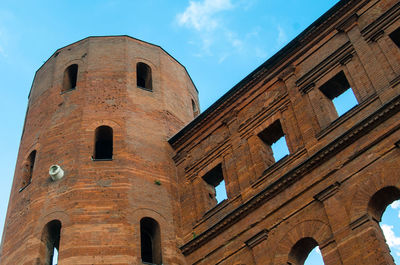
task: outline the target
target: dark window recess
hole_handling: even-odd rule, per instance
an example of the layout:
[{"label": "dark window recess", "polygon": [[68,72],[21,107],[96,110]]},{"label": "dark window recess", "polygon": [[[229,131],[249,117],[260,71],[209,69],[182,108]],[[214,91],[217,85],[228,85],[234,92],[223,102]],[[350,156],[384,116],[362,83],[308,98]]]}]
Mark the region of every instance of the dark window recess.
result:
[{"label": "dark window recess", "polygon": [[197,106],[193,99],[191,100],[192,106],[193,116],[196,117],[199,115],[199,111]]},{"label": "dark window recess", "polygon": [[343,71],[341,71],[336,75],[324,84],[319,88],[322,93],[330,100],[331,100],[336,110],[336,116],[341,116],[349,110],[358,104],[357,100]]},{"label": "dark window recess", "polygon": [[36,156],[36,150],[33,150],[30,154],[25,162],[24,161],[23,167],[21,188],[20,191],[22,191],[26,186],[30,184],[32,180],[32,176],[35,162]]},{"label": "dark window recess", "polygon": [[287,263],[287,264],[291,265],[304,264],[308,256],[313,249],[318,246],[318,243],[314,239],[309,237],[305,237],[297,242],[292,248],[289,254],[289,259]]},{"label": "dark window recess", "polygon": [[205,181],[205,188],[207,193],[207,201],[209,205],[210,209],[227,198],[225,183],[221,164],[218,164],[218,165],[208,172],[203,176],[203,180]]},{"label": "dark window recess", "polygon": [[376,221],[380,222],[382,218],[382,216],[388,206],[395,201],[400,199],[400,189],[397,189],[399,188],[393,186],[389,186],[382,189],[375,193],[370,200],[368,204],[368,212]]},{"label": "dark window recess", "polygon": [[77,64],[73,64],[66,68],[65,72],[64,70],[63,84],[62,91],[60,92],[65,92],[76,88],[78,71],[78,66]]},{"label": "dark window recess", "polygon": [[96,127],[95,136],[95,146],[94,157],[92,157],[96,160],[111,160],[113,155],[113,131],[111,127],[107,126],[101,126],[97,128]]},{"label": "dark window recess", "polygon": [[161,243],[160,228],[158,224],[154,219],[148,217],[144,217],[146,218],[141,219],[140,223],[141,245],[141,254],[142,262],[160,265],[162,262],[161,247]]},{"label": "dark window recess", "polygon": [[389,35],[389,36],[394,43],[400,48],[400,28],[397,29],[393,32],[390,34]]},{"label": "dark window recess", "polygon": [[147,64],[140,62],[138,63],[137,64],[136,70],[137,76],[137,86],[148,90],[152,90],[152,75],[150,66],[147,65]]},{"label": "dark window recess", "polygon": [[277,120],[257,135],[264,142],[265,146],[266,156],[265,158],[268,165],[271,165],[284,157],[289,154],[289,152],[286,141],[284,132],[283,132],[281,124],[279,120]]},{"label": "dark window recess", "polygon": [[40,264],[49,265],[56,265],[58,262],[58,256],[60,240],[61,226],[61,222],[58,220],[54,220],[48,223],[47,223],[43,230],[41,240],[41,248],[44,250],[39,252],[43,254],[40,258],[41,262]]}]

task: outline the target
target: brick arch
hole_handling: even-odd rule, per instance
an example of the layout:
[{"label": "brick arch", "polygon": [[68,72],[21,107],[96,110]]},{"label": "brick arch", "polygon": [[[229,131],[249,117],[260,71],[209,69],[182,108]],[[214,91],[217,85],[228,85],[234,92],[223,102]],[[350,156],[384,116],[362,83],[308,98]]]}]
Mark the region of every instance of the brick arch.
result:
[{"label": "brick arch", "polygon": [[133,71],[136,71],[136,67],[137,63],[144,63],[148,65],[152,70],[153,73],[153,70],[158,70],[157,64],[156,66],[152,61],[151,61],[142,57],[133,57],[135,58],[131,61],[134,63],[132,66]]},{"label": "brick arch", "polygon": [[301,240],[307,238],[311,238],[317,242],[318,246],[320,246],[328,242],[332,239],[332,234],[331,230],[329,226],[323,222],[319,220],[308,220],[299,223],[292,228],[285,234],[281,238],[275,250],[275,255],[273,264],[278,265],[286,265],[289,260],[289,256],[293,247]]},{"label": "brick arch", "polygon": [[[61,86],[64,78],[64,73],[67,68],[72,65],[75,64],[79,67],[78,68],[77,76],[80,77],[80,75],[78,74],[82,73],[83,69],[82,68],[84,64],[84,61],[81,59],[73,59],[64,63],[60,66],[60,70],[57,71],[60,71],[56,74],[60,76],[59,77],[61,84]],[[83,81],[78,79],[77,81]]]},{"label": "brick arch", "polygon": [[[40,149],[40,144],[36,142],[29,147],[24,154],[21,161],[19,163],[19,169],[18,173],[20,177],[19,179],[22,180],[26,164],[28,160],[28,159],[33,151],[36,151],[35,163],[36,163],[38,154]],[[16,185],[20,185],[22,183],[17,181],[15,183]]]},{"label": "brick arch", "polygon": [[92,123],[91,123],[86,127],[86,131],[94,132],[97,127],[102,126],[108,126],[112,128],[114,132],[120,131],[122,127],[120,123],[120,122],[114,120],[102,119],[100,120],[93,121]]},{"label": "brick arch", "polygon": [[368,213],[368,205],[372,197],[379,191],[385,188],[394,187],[400,190],[400,167],[395,165],[381,165],[379,169],[373,171],[367,172],[354,188],[356,189],[352,192],[349,192],[349,194],[355,194],[351,197],[350,212],[350,222],[353,222],[364,215]]},{"label": "brick arch", "polygon": [[[130,219],[135,230],[140,231],[140,223],[141,219],[148,217],[154,219],[158,224],[160,229],[161,245],[162,258],[164,262],[170,258],[175,255],[165,249],[170,247],[170,242],[176,240],[174,233],[174,229],[173,225],[170,220],[171,217],[166,217],[157,211],[150,208],[139,208],[134,210],[133,210],[128,218]],[[140,233],[135,233],[131,235],[133,241],[139,243],[137,249],[136,257],[141,258],[140,237]]]},{"label": "brick arch", "polygon": [[138,217],[138,220],[135,220],[135,222],[140,222],[140,219],[144,217],[148,217],[152,218],[162,225],[162,224],[167,225],[168,225],[168,221],[167,218],[157,211],[149,208],[137,208],[139,209],[135,209],[132,213],[133,215]]},{"label": "brick arch", "polygon": [[61,210],[55,210],[51,211],[45,215],[44,215],[39,219],[35,228],[35,233],[40,235],[45,225],[53,220],[59,220],[61,223],[63,228],[71,225],[71,221],[69,216],[65,211]]}]

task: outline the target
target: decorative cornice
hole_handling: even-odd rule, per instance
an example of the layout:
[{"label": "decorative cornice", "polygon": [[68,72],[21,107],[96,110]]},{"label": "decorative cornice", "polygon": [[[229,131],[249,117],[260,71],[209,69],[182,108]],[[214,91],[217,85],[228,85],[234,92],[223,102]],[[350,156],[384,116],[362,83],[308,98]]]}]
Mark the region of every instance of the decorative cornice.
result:
[{"label": "decorative cornice", "polygon": [[290,76],[294,75],[295,71],[295,66],[292,64],[291,64],[286,68],[279,74],[278,79],[283,80],[281,81],[286,81]]},{"label": "decorative cornice", "polygon": [[367,214],[365,214],[363,215],[357,219],[350,223],[350,225],[349,225],[352,230],[354,230],[359,227],[368,222],[372,220],[370,216]]},{"label": "decorative cornice", "polygon": [[334,67],[340,64],[345,64],[349,62],[352,58],[355,51],[351,43],[348,41],[336,50],[330,55],[297,80],[296,83],[302,93],[305,93],[310,90],[311,87],[315,85],[313,84],[318,80],[327,72]]},{"label": "decorative cornice", "polygon": [[297,166],[292,169],[277,180],[265,188],[248,201],[237,208],[228,214],[217,223],[193,239],[182,246],[180,248],[184,255],[188,255],[207,242],[261,206],[262,204],[271,199],[294,183],[302,178],[306,174],[334,156],[351,144],[359,139],[370,131],[374,129],[380,124],[400,111],[400,95],[399,95],[366,118],[351,128],[346,132],[319,151]]},{"label": "decorative cornice", "polygon": [[264,229],[246,241],[245,240],[245,244],[249,247],[252,248],[268,238],[268,230]]},{"label": "decorative cornice", "polygon": [[335,182],[335,183],[329,186],[322,191],[315,195],[314,198],[319,201],[322,202],[324,201],[338,192],[340,185],[340,183],[339,182]]},{"label": "decorative cornice", "polygon": [[288,94],[286,93],[282,93],[284,94],[279,95],[274,99],[272,101],[269,105],[262,108],[255,114],[241,123],[239,126],[238,131],[241,135],[241,137],[243,137],[247,134],[248,134],[266,120],[276,113],[280,111],[281,108],[290,104],[290,101],[287,96]]},{"label": "decorative cornice", "polygon": [[348,18],[338,25],[337,24],[336,29],[340,32],[348,32],[355,24],[358,20],[359,16],[355,13]]},{"label": "decorative cornice", "polygon": [[[358,0],[342,0],[324,14],[294,39],[278,52],[261,65],[237,84],[195,119],[174,136],[168,140],[172,147],[176,149],[182,145],[194,135],[201,128],[206,124],[219,115],[230,106],[240,97],[255,85],[263,80],[270,80],[281,73],[288,65],[283,63],[288,62],[290,57],[298,53],[296,56],[299,57],[302,50],[306,51],[307,46],[315,44],[310,41],[318,41],[317,37],[341,19],[339,18],[348,19],[344,16],[352,9],[350,16],[352,16],[356,10],[354,8],[360,8],[368,1]],[[289,63],[289,65],[296,59],[292,58]]]},{"label": "decorative cornice", "polygon": [[400,14],[400,3],[395,4],[395,5],[373,22],[361,30],[362,35],[366,41],[376,41],[378,36],[382,33],[383,33],[385,29],[393,23]]},{"label": "decorative cornice", "polygon": [[396,86],[400,83],[400,75],[398,76],[391,81],[390,80],[390,85],[394,88]]}]

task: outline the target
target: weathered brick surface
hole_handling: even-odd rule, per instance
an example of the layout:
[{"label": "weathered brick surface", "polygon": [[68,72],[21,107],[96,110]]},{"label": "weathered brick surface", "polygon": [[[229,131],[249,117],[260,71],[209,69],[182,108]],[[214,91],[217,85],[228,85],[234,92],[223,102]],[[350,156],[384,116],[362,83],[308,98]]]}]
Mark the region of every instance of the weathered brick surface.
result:
[{"label": "weathered brick surface", "polygon": [[[160,48],[128,37],[90,37],[58,50],[37,72],[29,99],[29,108],[20,148],[4,234],[1,264],[36,264],[39,254],[41,233],[46,223],[54,219],[62,221],[59,264],[140,264],[140,218],[151,217],[159,223],[162,233],[163,260],[165,264],[185,264],[177,246],[174,212],[177,207],[175,168],[172,159],[172,150],[167,140],[193,118],[191,100],[198,102],[196,91],[184,68]],[[95,128],[102,125],[113,127],[114,149],[112,161],[92,161]],[[136,86],[136,65],[138,61],[147,63],[152,69],[153,92],[144,90]],[[20,192],[22,163],[34,148],[37,152],[31,184]],[[76,89],[60,94],[64,70],[73,63],[79,64]],[[51,182],[48,171],[51,164],[58,164],[65,170],[65,177],[59,181]],[[155,185],[156,179],[162,185]]]},{"label": "weathered brick surface", "polygon": [[[307,255],[306,243],[309,237],[320,246],[325,264],[393,264],[379,224],[379,215],[390,202],[400,198],[400,184],[399,165],[400,153],[395,144],[400,139],[399,84],[400,50],[388,36],[400,26],[400,6],[398,1],[382,0],[378,1],[341,1],[302,35],[231,90],[218,105],[207,111],[202,118],[191,123],[170,141],[177,153],[175,157],[179,178],[184,184],[180,186],[182,229],[185,243],[181,248],[189,264],[294,264],[302,263],[295,257]],[[345,75],[359,104],[339,118],[332,103],[318,88],[342,71]],[[203,176],[218,163],[222,163],[228,199],[210,210],[209,202],[201,199]],[[269,149],[258,135],[276,121],[280,121],[290,152],[289,156],[271,165]],[[383,189],[385,195],[373,196]],[[297,242],[304,243],[297,249]],[[194,213],[185,214],[194,209]]]},{"label": "weathered brick surface", "polygon": [[[197,101],[196,90],[183,67],[158,47],[126,37],[109,37],[89,38],[61,49],[47,61],[37,73],[33,84],[6,223],[2,249],[2,264],[35,264],[40,254],[40,238],[44,225],[54,219],[62,221],[59,264],[140,264],[140,218],[150,217],[160,222],[163,264],[231,265],[276,264],[300,264],[312,246],[319,245],[326,264],[394,264],[379,224],[382,212],[391,201],[400,198],[400,49],[388,35],[400,27],[400,4],[395,0],[342,0],[290,44],[243,80],[214,105],[180,131],[183,125],[193,119],[191,100]],[[319,88],[340,73],[344,74],[359,104],[339,118],[331,101]],[[92,161],[94,131],[100,125],[108,125],[114,129],[114,161]],[[271,159],[271,150],[259,135],[279,120],[291,154],[276,163]],[[216,206],[209,184],[205,183],[203,176],[220,164],[229,198]],[[136,64],[139,60],[148,64],[153,71],[153,93],[136,87]],[[74,63],[79,65],[77,89],[60,95],[63,69]],[[38,150],[31,184],[19,193],[20,184],[27,158],[32,150]],[[48,167],[56,162],[64,168],[66,175],[61,181],[51,182],[48,176]]]}]

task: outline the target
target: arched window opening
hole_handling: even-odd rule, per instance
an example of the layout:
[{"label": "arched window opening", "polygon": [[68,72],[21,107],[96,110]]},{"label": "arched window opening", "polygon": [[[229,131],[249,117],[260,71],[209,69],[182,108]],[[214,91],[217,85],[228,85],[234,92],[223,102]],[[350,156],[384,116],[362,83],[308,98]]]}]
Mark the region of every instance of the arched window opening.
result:
[{"label": "arched window opening", "polygon": [[67,91],[72,90],[76,88],[77,78],[78,70],[78,66],[77,64],[73,64],[66,68],[66,69],[64,72],[63,82],[62,93]]},{"label": "arched window opening", "polygon": [[21,191],[27,186],[31,183],[34,166],[36,157],[36,150],[33,150],[30,154],[27,159],[23,164],[22,181],[20,191]]},{"label": "arched window opening", "polygon": [[400,228],[399,224],[400,212],[400,191],[398,188],[391,186],[382,189],[374,194],[369,202],[368,207],[368,211],[371,217],[378,222],[381,228],[389,250],[391,254],[391,258],[393,259],[395,264],[400,264]]},{"label": "arched window opening", "polygon": [[322,257],[321,252],[318,246],[311,250],[311,251],[306,259],[304,263],[304,265],[324,265],[324,262]]},{"label": "arched window opening", "polygon": [[40,264],[49,265],[54,265],[58,264],[58,257],[60,241],[61,226],[61,222],[58,220],[54,220],[48,223],[47,223],[43,230],[41,240],[41,249]]},{"label": "arched window opening", "polygon": [[298,241],[292,248],[289,254],[289,259],[287,263],[289,265],[301,265],[305,264],[305,261],[309,262],[308,258],[310,254],[317,246],[318,248],[318,244],[314,239],[310,237],[306,237]]},{"label": "arched window opening", "polygon": [[141,219],[140,223],[141,245],[141,254],[142,262],[153,264],[162,265],[161,244],[160,228],[158,224],[154,219],[148,217],[144,217],[146,218]]},{"label": "arched window opening", "polygon": [[400,191],[398,188],[391,186],[382,189],[375,193],[370,200],[368,204],[368,211],[371,217],[372,216],[376,221],[380,222],[383,214],[387,207],[389,205],[396,200],[400,199]]},{"label": "arched window opening", "polygon": [[193,99],[191,101],[192,105],[192,109],[194,118],[195,118],[199,115],[199,111],[197,106]]},{"label": "arched window opening", "polygon": [[113,131],[111,127],[107,126],[99,126],[95,131],[95,146],[94,157],[92,157],[96,160],[111,160],[113,155]]},{"label": "arched window opening", "polygon": [[151,69],[147,64],[140,62],[138,63],[137,64],[136,70],[137,76],[137,86],[148,90],[152,90],[152,76]]}]

